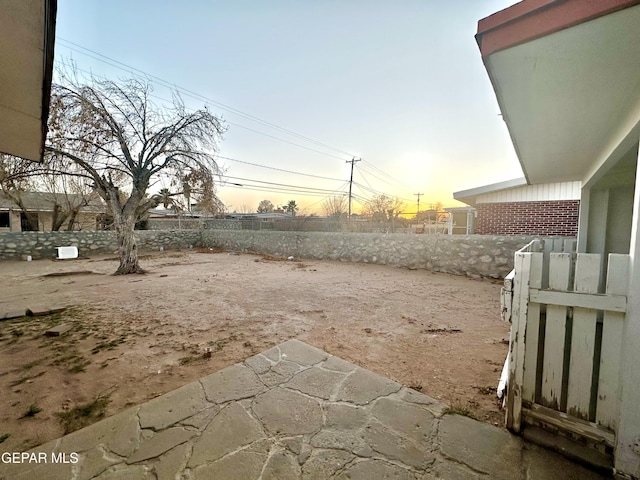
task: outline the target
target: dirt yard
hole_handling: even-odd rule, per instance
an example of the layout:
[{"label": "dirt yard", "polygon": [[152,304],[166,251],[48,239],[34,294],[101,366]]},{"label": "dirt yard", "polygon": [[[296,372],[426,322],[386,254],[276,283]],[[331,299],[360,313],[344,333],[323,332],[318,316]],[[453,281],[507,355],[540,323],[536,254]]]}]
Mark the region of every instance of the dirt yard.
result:
[{"label": "dirt yard", "polygon": [[[103,257],[68,261],[0,262],[0,312],[24,307],[66,305],[71,307],[60,314],[0,321],[0,451],[20,451],[45,442],[76,428],[145,401],[258,353],[290,338],[296,338],[448,403],[484,421],[502,425],[503,415],[494,394],[508,347],[502,341],[509,329],[499,317],[499,282],[384,266],[323,261],[291,261],[267,256],[208,251],[166,252],[143,257],[140,264],[150,272],[144,275],[115,277],[116,259]],[[63,323],[73,327],[59,338],[42,335],[50,327]]]}]

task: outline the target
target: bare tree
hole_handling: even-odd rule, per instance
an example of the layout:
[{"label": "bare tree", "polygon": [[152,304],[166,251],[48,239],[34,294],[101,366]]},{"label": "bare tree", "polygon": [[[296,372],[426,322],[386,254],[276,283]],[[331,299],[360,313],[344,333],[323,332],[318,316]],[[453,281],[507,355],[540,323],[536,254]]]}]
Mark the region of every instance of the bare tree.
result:
[{"label": "bare tree", "polygon": [[386,221],[399,217],[399,216],[405,208],[404,203],[396,197],[392,197],[384,194],[380,194],[373,197],[365,203],[363,210],[363,214],[370,215],[373,221]]},{"label": "bare tree", "polygon": [[269,200],[261,200],[257,208],[257,213],[268,213],[273,212],[274,208],[274,207],[273,203]]},{"label": "bare tree", "polygon": [[79,176],[89,179],[96,191],[106,203],[113,218],[118,241],[120,264],[115,274],[143,273],[138,262],[138,253],[134,233],[135,222],[151,208],[158,205],[158,199],[147,194],[148,188],[162,176],[176,180],[182,185],[188,185],[191,192],[197,192],[202,201],[215,203],[214,176],[220,173],[214,155],[224,130],[222,122],[205,109],[190,113],[176,94],[171,107],[160,108],[150,101],[151,84],[140,80],[130,80],[120,83],[96,80],[86,84],[65,77],[66,85],[53,85],[52,90],[48,141],[46,147],[52,167],[63,172],[76,168]]},{"label": "bare tree", "polygon": [[339,218],[347,214],[348,210],[348,204],[347,197],[343,195],[337,195],[335,196],[329,197],[322,203],[322,207],[326,216],[329,217],[335,217]]}]

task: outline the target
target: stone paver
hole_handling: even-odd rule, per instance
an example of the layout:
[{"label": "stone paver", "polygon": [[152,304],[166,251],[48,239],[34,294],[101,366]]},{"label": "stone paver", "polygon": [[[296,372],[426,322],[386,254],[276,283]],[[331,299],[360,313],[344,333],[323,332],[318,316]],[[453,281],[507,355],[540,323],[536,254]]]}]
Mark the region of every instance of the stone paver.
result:
[{"label": "stone paver", "polygon": [[[104,480],[146,479],[168,480],[177,478],[234,480],[269,479],[431,480],[484,479],[534,480],[556,478],[597,480],[602,477],[551,452],[528,444],[502,429],[456,415],[443,415],[446,407],[434,399],[296,340],[290,340],[263,353],[76,432],[33,449],[33,454],[44,453],[48,462],[17,464],[0,463],[0,479]],[[78,457],[75,463],[52,463],[52,455],[70,457],[72,453]]]},{"label": "stone paver", "polygon": [[229,401],[252,397],[266,389],[265,385],[261,382],[255,372],[248,367],[241,364],[237,364],[203,378],[200,381],[203,386],[207,399],[212,402],[217,403],[224,403]]},{"label": "stone paver", "polygon": [[156,430],[161,430],[182,420],[193,416],[204,410],[211,405],[206,399],[202,386],[198,382],[193,382],[152,400],[142,405],[138,414],[141,428],[150,428]]},{"label": "stone paver", "polygon": [[491,475],[496,479],[512,480],[517,473],[518,479],[521,475],[520,468],[522,462],[522,455],[523,441],[504,430],[474,420],[465,416],[453,415],[448,415],[443,417],[439,427],[439,435],[441,443],[441,450],[444,455],[469,466],[474,470]]}]

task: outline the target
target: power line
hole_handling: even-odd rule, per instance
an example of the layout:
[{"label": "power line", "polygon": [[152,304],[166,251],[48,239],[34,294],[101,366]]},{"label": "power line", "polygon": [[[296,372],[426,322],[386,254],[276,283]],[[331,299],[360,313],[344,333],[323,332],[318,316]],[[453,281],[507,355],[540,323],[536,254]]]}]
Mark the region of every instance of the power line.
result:
[{"label": "power line", "polygon": [[302,173],[270,166],[262,165],[246,161],[223,156],[218,156],[217,158],[226,160],[245,164],[262,168],[274,170],[283,172],[293,174],[310,177],[321,179],[336,181],[343,181],[342,179],[338,179],[329,177],[320,176],[312,174]]},{"label": "power line", "polygon": [[398,186],[402,186],[404,188],[412,188],[408,186],[408,185],[392,176],[380,169],[370,162],[364,160],[362,165],[368,166],[373,169],[375,170],[385,177],[386,177],[393,182],[395,182]]},{"label": "power line", "polygon": [[[136,72],[147,77],[156,80],[166,87],[176,89],[185,93],[193,98],[206,101],[223,109],[240,116],[287,134],[301,139],[313,144],[327,148],[345,155],[353,156],[351,153],[326,143],[298,133],[225,104],[183,87],[173,84],[165,79],[136,68],[66,39],[57,36],[57,40],[61,41],[63,47],[89,57],[118,69],[132,73]],[[321,151],[320,153],[337,158],[342,158]],[[235,125],[259,133],[261,133],[240,125]],[[281,141],[285,141],[277,137],[272,137]],[[291,142],[287,142],[297,146],[302,146]],[[65,43],[72,45],[77,48],[71,47]]]},{"label": "power line", "polygon": [[[181,92],[192,98],[205,101],[242,117],[314,144],[348,155],[353,155],[346,151],[277,125],[207,97],[189,89],[175,85],[160,77],[131,66],[66,39],[59,37],[57,39],[63,42],[62,46],[76,52],[111,66],[135,75],[139,74],[157,81],[164,86]],[[226,121],[231,125],[286,143],[334,158],[341,159],[341,157],[314,149],[262,132],[258,131],[234,122]],[[217,157],[225,159],[286,172],[301,175],[325,179],[330,177],[324,177],[254,164],[226,157]],[[404,184],[369,162],[363,161],[366,165],[375,170],[388,179],[400,185]],[[352,163],[352,167],[350,183],[350,203],[354,195],[351,189],[353,183],[353,169],[355,157],[351,156],[353,160],[346,163]],[[370,174],[379,180],[387,183],[389,182],[370,172]],[[371,191],[377,194],[383,194],[376,191],[369,186]],[[63,43],[72,45],[85,51],[79,50]],[[164,101],[169,100],[153,95],[151,95]],[[85,70],[77,69],[92,75],[94,74]]]},{"label": "power line", "polygon": [[299,189],[311,191],[324,192],[322,193],[330,192],[334,192],[334,190],[328,189],[323,189],[312,187],[307,187],[296,185],[283,184],[279,183],[257,180],[249,179],[240,177],[226,176],[225,178],[242,181],[247,181],[259,183],[281,187],[286,187]]},{"label": "power line", "polygon": [[[317,192],[300,191],[300,190],[276,187],[259,185],[245,184],[239,185],[233,184],[229,184],[224,187],[231,188],[240,188],[246,190],[265,192],[281,194],[287,194],[299,196],[309,196],[317,198],[320,194]],[[336,191],[330,193],[338,194],[342,192]]]}]

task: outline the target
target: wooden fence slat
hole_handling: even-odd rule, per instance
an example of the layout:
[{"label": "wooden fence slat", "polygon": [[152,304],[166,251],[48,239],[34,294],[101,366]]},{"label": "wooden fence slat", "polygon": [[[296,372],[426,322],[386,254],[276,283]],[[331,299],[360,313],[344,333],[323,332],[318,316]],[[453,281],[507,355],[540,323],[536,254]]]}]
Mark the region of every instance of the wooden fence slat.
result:
[{"label": "wooden fence slat", "polygon": [[530,292],[530,301],[539,303],[551,305],[570,306],[622,313],[626,312],[626,296],[617,295],[592,294],[573,292],[564,292],[545,290],[532,289]]},{"label": "wooden fence slat", "polygon": [[[559,411],[561,403],[562,381],[563,374],[564,354],[567,308],[564,306],[548,305],[546,315],[546,329],[544,343],[543,370],[541,399],[542,405]],[[549,267],[549,288],[557,290],[567,290],[569,285],[571,262],[571,253],[551,253]]]},{"label": "wooden fence slat", "polygon": [[[615,312],[605,312],[603,323],[602,344],[596,414],[596,423],[604,427],[617,431],[617,425],[619,410],[619,379],[623,331],[624,314]],[[628,290],[630,255],[610,254],[606,290],[606,294],[627,295]]]},{"label": "wooden fence slat", "polygon": [[[564,239],[562,238],[554,238],[553,241],[553,247],[552,252],[556,252],[558,253],[563,252],[564,244]],[[564,252],[567,253],[572,253],[570,252]]]},{"label": "wooden fence slat", "polygon": [[[567,405],[567,414],[589,421],[589,410],[591,395],[594,361],[597,315],[597,310],[578,307],[574,307],[568,382]],[[601,258],[600,254],[593,254],[579,253],[577,256],[575,274],[575,292],[597,293],[600,276],[600,270]]]},{"label": "wooden fence slat", "polygon": [[563,252],[566,253],[572,253],[575,251],[576,247],[576,240],[571,238],[568,238],[564,240],[563,247]]},{"label": "wooden fence slat", "polygon": [[[528,306],[525,339],[525,351],[523,381],[523,400],[534,402],[535,398],[536,378],[536,374],[538,359],[539,330],[540,326],[540,304],[530,302]],[[531,259],[529,283],[529,288],[541,288],[543,263],[543,253],[531,253]]]},{"label": "wooden fence slat", "polygon": [[507,389],[507,404],[506,427],[518,433],[521,428],[522,398],[522,392],[525,350],[524,345],[529,298],[529,282],[531,259],[532,253],[515,252],[514,265],[515,272],[512,317],[512,323],[510,337],[509,368],[509,375]]},{"label": "wooden fence slat", "polygon": [[553,250],[553,241],[549,240],[545,240],[543,247],[543,256],[544,254],[543,263],[543,276],[541,288],[545,289],[548,288],[549,266],[550,254]]}]

